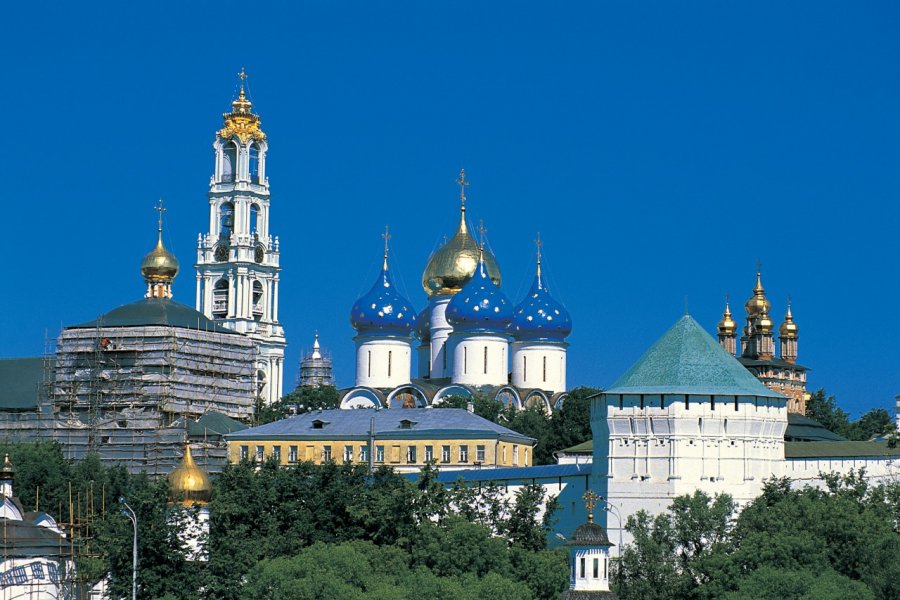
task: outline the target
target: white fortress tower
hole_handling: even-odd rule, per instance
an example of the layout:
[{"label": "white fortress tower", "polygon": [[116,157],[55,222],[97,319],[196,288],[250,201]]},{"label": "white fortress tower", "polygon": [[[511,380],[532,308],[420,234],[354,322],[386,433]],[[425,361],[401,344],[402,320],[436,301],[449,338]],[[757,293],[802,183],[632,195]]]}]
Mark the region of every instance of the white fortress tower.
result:
[{"label": "white fortress tower", "polygon": [[386,229],[384,236],[385,241],[383,267],[381,272],[370,290],[358,299],[351,309],[350,322],[358,334],[354,339],[357,349],[356,376],[356,386],[372,388],[391,388],[410,383],[411,367],[411,332],[416,323],[416,314],[410,302],[396,290],[388,265],[388,241],[390,237]]},{"label": "white fortress tower", "polygon": [[514,340],[512,344],[512,365],[511,384],[520,389],[536,388],[553,393],[566,392],[566,362],[568,345],[564,340],[572,331],[571,318],[566,308],[551,296],[543,280],[541,268],[541,242],[539,236],[535,243],[538,249],[535,279],[525,299],[515,307],[511,330]]},{"label": "white fortress tower", "polygon": [[280,269],[279,240],[271,235],[269,227],[270,195],[266,166],[267,140],[258,115],[251,113],[252,104],[245,96],[244,81],[246,77],[242,69],[239,98],[232,102],[232,112],[224,114],[224,127],[217,132],[214,144],[215,166],[209,193],[209,233],[198,238],[196,309],[223,326],[247,335],[257,343],[259,350],[256,378],[260,398],[268,404],[278,400],[283,396],[283,362],[286,343],[283,329],[278,319],[278,290]]}]

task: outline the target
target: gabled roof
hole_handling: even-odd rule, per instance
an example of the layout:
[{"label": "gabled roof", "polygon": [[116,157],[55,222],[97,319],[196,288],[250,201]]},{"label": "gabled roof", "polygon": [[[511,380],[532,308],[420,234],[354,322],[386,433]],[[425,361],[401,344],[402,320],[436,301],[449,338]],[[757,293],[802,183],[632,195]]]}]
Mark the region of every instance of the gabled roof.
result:
[{"label": "gabled roof", "polygon": [[794,441],[810,442],[819,441],[847,441],[844,437],[832,432],[824,427],[825,426],[813,419],[805,416],[793,413],[788,413],[788,424],[785,433],[785,441]]},{"label": "gabled roof", "polygon": [[[439,439],[452,437],[475,439],[481,438],[510,440],[525,444],[533,444],[535,440],[462,409],[420,408],[404,409],[335,409],[311,412],[236,432],[226,435],[228,441],[251,440],[321,440],[326,439],[349,440],[368,440],[372,418],[375,420],[375,437],[381,439]],[[403,421],[412,422],[408,429],[402,426]],[[313,424],[317,422],[323,426],[317,428]]]},{"label": "gabled roof", "polygon": [[605,390],[604,394],[677,394],[757,396],[784,399],[784,396],[769,389],[758,380],[733,356],[725,350],[690,315],[685,315],[677,322],[623,375],[609,389]]},{"label": "gabled roof", "polygon": [[121,306],[101,315],[98,319],[84,323],[67,327],[67,329],[77,329],[105,327],[171,326],[211,332],[237,334],[217,324],[193,308],[166,298],[146,298],[135,302]]}]

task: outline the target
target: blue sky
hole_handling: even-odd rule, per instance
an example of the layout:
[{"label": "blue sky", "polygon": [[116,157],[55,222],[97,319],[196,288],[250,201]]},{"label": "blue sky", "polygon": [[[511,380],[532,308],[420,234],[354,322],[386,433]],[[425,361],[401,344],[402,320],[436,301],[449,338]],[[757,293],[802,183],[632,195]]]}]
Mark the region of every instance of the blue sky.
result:
[{"label": "blue sky", "polygon": [[455,175],[463,165],[468,172],[470,216],[484,219],[510,297],[519,302],[532,279],[536,231],[545,241],[545,265],[553,291],[572,311],[569,383],[608,386],[683,313],[686,296],[691,314],[713,332],[727,292],[740,321],[759,259],[777,323],[790,293],[801,332],[799,361],[811,367],[810,388],[824,387],[854,414],[875,406],[891,407],[900,387],[898,340],[900,149],[900,26],[896,3],[551,2],[281,3],[81,3],[76,8],[18,3],[4,12],[2,101],[5,141],[0,150],[8,226],[0,350],[3,357],[41,354],[47,336],[142,296],[139,261],[154,245],[156,199],[168,202],[166,242],[183,264],[175,286],[176,300],[193,304],[195,244],[208,222],[206,193],[213,165],[211,143],[237,87],[236,72],[245,65],[252,99],[268,134],[273,230],[282,239],[281,315],[288,337],[286,389],[293,386],[299,359],[317,329],[334,358],[340,385],[353,383],[353,343],[347,312],[377,276],[383,226],[391,226],[394,270],[417,309],[426,304],[419,280],[429,254],[455,226],[458,205]]}]

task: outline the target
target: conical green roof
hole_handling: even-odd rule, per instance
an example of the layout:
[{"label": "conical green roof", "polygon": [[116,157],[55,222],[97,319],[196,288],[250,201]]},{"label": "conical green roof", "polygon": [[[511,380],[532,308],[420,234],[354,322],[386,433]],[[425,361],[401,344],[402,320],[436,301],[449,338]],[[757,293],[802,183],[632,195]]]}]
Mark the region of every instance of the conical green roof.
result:
[{"label": "conical green roof", "polygon": [[690,315],[685,315],[672,327],[622,376],[604,393],[609,394],[664,394],[735,395],[768,397],[784,399],[782,395],[769,389],[754,376],[733,356],[725,350]]}]

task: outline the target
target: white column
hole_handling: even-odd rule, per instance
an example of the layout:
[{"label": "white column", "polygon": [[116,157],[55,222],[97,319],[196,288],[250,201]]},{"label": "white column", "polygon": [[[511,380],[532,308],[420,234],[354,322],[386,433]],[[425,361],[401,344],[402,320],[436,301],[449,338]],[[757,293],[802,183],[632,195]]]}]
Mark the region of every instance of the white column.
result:
[{"label": "white column", "polygon": [[201,311],[201,298],[202,278],[199,272],[196,275],[196,291],[195,308],[198,312]]},{"label": "white column", "polygon": [[274,281],[273,311],[273,322],[278,322],[278,286],[279,276],[275,274]]},{"label": "white column", "polygon": [[431,362],[431,379],[446,377],[452,372],[453,368],[452,356],[444,354],[450,350],[446,343],[452,331],[452,327],[446,319],[445,312],[451,296],[439,296],[428,299],[431,306],[430,316],[431,346],[430,358]]},{"label": "white column", "polygon": [[227,317],[230,318],[234,317],[235,313],[236,296],[237,292],[237,287],[234,275],[230,271],[227,277],[229,285],[228,288],[229,289],[228,300]]}]

